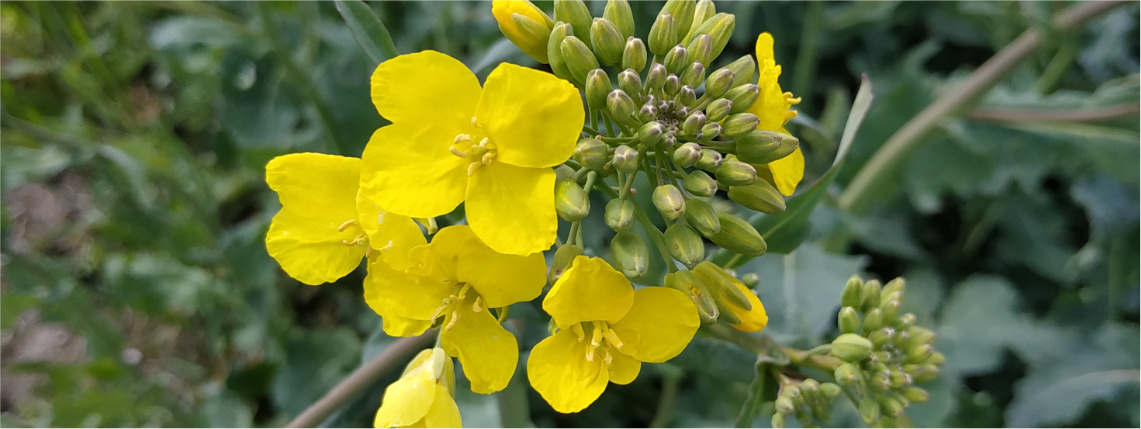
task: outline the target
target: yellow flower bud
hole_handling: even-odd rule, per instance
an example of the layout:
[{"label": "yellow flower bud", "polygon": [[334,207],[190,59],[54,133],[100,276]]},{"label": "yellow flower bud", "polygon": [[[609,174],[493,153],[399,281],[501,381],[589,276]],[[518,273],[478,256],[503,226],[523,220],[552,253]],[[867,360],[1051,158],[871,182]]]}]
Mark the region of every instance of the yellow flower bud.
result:
[{"label": "yellow flower bud", "polygon": [[609,0],[606,5],[603,13],[603,17],[612,22],[619,31],[624,39],[634,36],[635,26],[632,10],[629,4],[626,0]]},{"label": "yellow flower bud", "polygon": [[718,213],[718,218],[721,226],[720,230],[709,238],[717,245],[727,250],[747,256],[755,257],[764,254],[767,249],[767,244],[754,227],[747,222],[728,213]]},{"label": "yellow flower bud", "polygon": [[749,299],[748,295],[753,293],[737,287],[738,280],[727,273],[721,268],[709,261],[705,261],[697,265],[693,270],[698,277],[709,289],[714,291],[717,298],[741,310],[746,311],[752,310],[753,306]]},{"label": "yellow flower bud", "polygon": [[590,208],[590,202],[588,194],[585,191],[577,182],[572,179],[566,179],[555,184],[555,205],[556,211],[560,218],[572,222],[578,221],[584,218],[589,214]]},{"label": "yellow flower bud", "polygon": [[507,38],[525,53],[541,63],[548,63],[547,45],[554,23],[543,11],[527,0],[495,0],[492,5],[492,12],[496,19],[500,30]]},{"label": "yellow flower bud", "polygon": [[720,231],[721,225],[717,214],[710,203],[697,199],[692,199],[687,201],[686,220],[689,225],[706,237],[710,237]]},{"label": "yellow flower bud", "polygon": [[645,274],[649,265],[649,251],[647,246],[643,239],[637,234],[630,231],[616,233],[611,242],[611,249],[615,263],[615,267],[626,276],[629,280],[640,280]]},{"label": "yellow flower bud", "polygon": [[615,65],[621,61],[626,39],[618,29],[613,22],[605,18],[594,18],[590,32],[591,45],[601,64],[608,66]]},{"label": "yellow flower bud", "polygon": [[777,214],[785,212],[786,206],[784,198],[774,186],[765,180],[757,180],[753,184],[746,186],[730,186],[728,195],[729,199],[738,203],[746,207],[764,213]]},{"label": "yellow flower bud", "polygon": [[712,59],[712,36],[705,34],[701,34],[693,38],[686,46],[686,48],[689,53],[688,61],[698,62],[704,66],[708,66]]},{"label": "yellow flower bud", "polygon": [[678,260],[691,269],[705,257],[704,245],[698,232],[684,222],[679,222],[670,226],[665,232],[665,239],[668,251],[673,258]]},{"label": "yellow flower bud", "polygon": [[713,17],[716,13],[716,9],[712,0],[699,0],[696,4],[693,18],[690,26],[683,39],[684,40],[691,40],[695,32],[704,22]]},{"label": "yellow flower bud", "polygon": [[716,304],[711,293],[692,271],[685,270],[681,270],[667,274],[664,279],[665,286],[682,292],[689,296],[696,306],[700,317],[703,323],[711,323],[716,321],[720,314]]}]

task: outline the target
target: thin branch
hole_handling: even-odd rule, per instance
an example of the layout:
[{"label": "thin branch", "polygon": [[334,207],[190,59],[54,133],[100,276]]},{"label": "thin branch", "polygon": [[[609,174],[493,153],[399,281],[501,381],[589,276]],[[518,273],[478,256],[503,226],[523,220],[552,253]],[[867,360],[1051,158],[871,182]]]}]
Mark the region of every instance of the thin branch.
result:
[{"label": "thin branch", "polygon": [[1095,122],[1123,117],[1136,117],[1141,110],[1141,105],[1134,104],[1120,105],[1096,109],[1071,111],[1047,111],[1025,110],[995,109],[978,109],[968,114],[968,118],[987,121],[1004,122]]}]

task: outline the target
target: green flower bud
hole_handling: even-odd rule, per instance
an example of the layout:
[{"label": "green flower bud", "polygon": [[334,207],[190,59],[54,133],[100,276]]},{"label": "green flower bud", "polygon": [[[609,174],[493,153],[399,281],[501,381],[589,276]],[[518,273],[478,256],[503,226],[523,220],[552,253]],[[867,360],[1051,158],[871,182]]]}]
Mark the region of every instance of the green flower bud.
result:
[{"label": "green flower bud", "polygon": [[654,121],[645,123],[637,132],[637,136],[640,141],[643,149],[656,147],[657,144],[662,140],[662,136],[665,131],[661,123],[656,121]]},{"label": "green flower bud", "polygon": [[588,46],[576,36],[568,36],[564,38],[560,47],[564,61],[574,80],[580,86],[584,85],[587,73],[591,70],[599,68],[600,66],[595,56]]},{"label": "green flower bud", "polygon": [[559,77],[573,82],[573,77],[563,57],[561,47],[562,43],[567,36],[573,35],[573,30],[570,24],[563,22],[557,22],[553,28],[550,36],[548,40],[547,48],[548,60],[554,74]]},{"label": "green flower bud", "polygon": [[792,136],[779,132],[763,130],[754,130],[736,139],[735,148],[738,157],[741,161],[753,164],[766,164],[783,158],[791,154],[799,145],[799,140]]},{"label": "green flower bud", "polygon": [[938,352],[934,352],[931,356],[925,363],[930,365],[939,366],[945,364],[945,357],[942,353]]},{"label": "green flower bud", "polygon": [[839,396],[843,392],[840,386],[834,383],[829,382],[825,382],[820,384],[820,390],[824,397],[830,401]]},{"label": "green flower bud", "polygon": [[721,125],[715,122],[710,122],[703,127],[701,132],[702,136],[702,141],[710,141],[714,138],[720,135],[722,131]]},{"label": "green flower bud", "polygon": [[745,311],[753,310],[753,306],[747,295],[736,286],[737,280],[723,269],[710,261],[705,261],[696,265],[693,271],[698,277],[714,294],[717,299]]},{"label": "green flower bud", "polygon": [[612,118],[619,123],[626,123],[634,113],[636,106],[632,98],[621,89],[615,89],[609,93],[606,99],[606,107]]},{"label": "green flower bud", "polygon": [[689,29],[684,38],[684,40],[691,40],[695,31],[707,20],[713,17],[716,13],[715,5],[713,4],[712,0],[699,0],[696,5],[692,24]]},{"label": "green flower bud", "polygon": [[891,396],[884,397],[881,397],[878,402],[883,414],[892,418],[897,417],[902,414],[904,408],[900,402]]},{"label": "green flower bud", "polygon": [[728,213],[717,213],[721,226],[718,232],[709,237],[717,245],[732,252],[754,257],[764,254],[767,249],[767,244],[754,227],[747,222]]},{"label": "green flower bud", "polygon": [[615,150],[612,163],[615,169],[624,173],[630,174],[638,170],[638,166],[639,155],[638,151],[626,145],[619,145]]},{"label": "green flower bud", "polygon": [[666,78],[665,82],[663,86],[663,91],[668,95],[672,97],[679,92],[681,87],[680,80],[675,74],[669,74]]},{"label": "green flower bud", "polygon": [[678,260],[691,269],[705,257],[705,249],[700,235],[694,229],[683,222],[678,222],[670,226],[665,232],[665,239],[668,251],[673,258]]},{"label": "green flower bud", "polygon": [[732,107],[729,113],[734,114],[745,112],[755,103],[759,95],[759,86],[750,83],[734,87],[727,92],[724,97],[733,102]]},{"label": "green flower bud", "polygon": [[601,141],[593,138],[582,138],[578,142],[571,157],[581,165],[591,170],[598,171],[603,171],[610,158],[608,146]]},{"label": "green flower bud", "polygon": [[845,363],[838,366],[834,372],[834,377],[837,383],[846,386],[854,386],[860,379],[860,374],[861,372],[858,366],[852,363]]},{"label": "green flower bud", "polygon": [[681,270],[667,274],[664,279],[664,286],[681,291],[691,298],[697,307],[699,316],[703,323],[711,323],[716,321],[720,314],[712,295],[693,272],[686,270]]},{"label": "green flower bud", "polygon": [[699,87],[705,79],[705,66],[698,62],[693,62],[684,68],[679,77],[680,81],[683,85],[688,85],[694,88]]},{"label": "green flower bud", "polygon": [[904,389],[902,393],[905,398],[912,403],[926,403],[929,399],[929,393],[921,387],[911,386]]},{"label": "green flower bud", "polygon": [[778,414],[783,415],[792,415],[795,411],[795,406],[790,398],[786,396],[781,396],[776,399],[775,404],[775,409]]},{"label": "green flower bud", "polygon": [[849,306],[843,306],[838,314],[837,323],[841,333],[848,334],[858,333],[860,326],[860,320],[859,316],[854,308]]},{"label": "green flower bud", "polygon": [[702,149],[702,153],[701,156],[695,165],[698,168],[706,171],[715,172],[715,170],[723,164],[723,160],[720,153],[710,149]]},{"label": "green flower bud", "polygon": [[606,224],[615,231],[620,232],[628,230],[633,225],[635,207],[633,202],[628,199],[612,199],[607,205],[605,209],[604,218]]},{"label": "green flower bud", "polygon": [[873,345],[877,348],[883,347],[886,344],[891,340],[894,333],[893,329],[889,327],[885,327],[878,330],[874,332],[868,336],[869,340],[872,341]]},{"label": "green flower bud", "polygon": [[706,108],[707,119],[711,122],[719,122],[728,116],[734,104],[733,102],[725,98],[718,98],[711,102]]},{"label": "green flower bud", "polygon": [[559,247],[554,254],[550,270],[548,274],[548,282],[553,285],[572,264],[575,257],[583,254],[583,250],[580,246],[567,244]]},{"label": "green flower bud", "polygon": [[848,279],[842,293],[841,302],[842,306],[859,307],[862,300],[860,293],[861,294],[863,283],[862,279],[858,276],[854,275]]},{"label": "green flower bud", "polygon": [[863,331],[864,334],[870,334],[870,333],[878,330],[884,326],[883,321],[883,316],[882,312],[879,308],[875,308],[868,312],[867,312],[864,318]]},{"label": "green flower bud", "polygon": [[[889,352],[885,351],[876,351],[869,357],[869,361],[876,364],[884,365],[885,371],[887,367],[883,364],[892,360],[892,356]],[[875,341],[873,341],[873,346],[875,346]],[[878,333],[879,331],[875,331]],[[871,340],[871,338],[868,339]]]},{"label": "green flower bud", "polygon": [[872,353],[873,345],[868,339],[857,334],[849,333],[844,333],[837,337],[832,343],[832,349],[831,354],[843,360],[850,362],[858,362],[864,360]]},{"label": "green flower bud", "polygon": [[810,378],[804,380],[801,384],[801,392],[808,398],[816,397],[818,393],[821,386],[817,380]]},{"label": "green flower bud", "polygon": [[655,121],[658,113],[657,108],[649,104],[644,104],[639,111],[634,114],[634,118],[638,121],[643,123],[647,123]]},{"label": "green flower bud", "polygon": [[617,64],[621,61],[625,45],[626,36],[621,33],[614,23],[605,18],[594,18],[590,31],[591,44],[595,53],[602,64],[607,66],[611,66]]},{"label": "green flower bud", "polygon": [[905,331],[916,323],[916,316],[911,313],[905,313],[897,318],[895,325],[896,329],[901,331]]},{"label": "green flower bud", "polygon": [[880,408],[876,400],[870,397],[866,396],[860,400],[858,408],[862,419],[867,425],[871,425],[880,419]]},{"label": "green flower bud", "polygon": [[723,124],[723,130],[722,135],[731,138],[735,138],[749,133],[755,130],[759,124],[759,119],[755,114],[749,113],[738,113],[728,116]]},{"label": "green flower bud", "polygon": [[632,69],[640,73],[645,67],[648,57],[646,47],[642,40],[638,38],[629,37],[625,45],[623,52],[622,67],[628,69]]},{"label": "green flower bud", "polygon": [[717,182],[704,171],[694,170],[683,179],[683,188],[694,195],[702,197],[711,197],[717,192]]},{"label": "green flower bud", "polygon": [[677,104],[691,108],[697,105],[697,96],[692,86],[688,85],[683,85],[675,97],[675,101]]},{"label": "green flower bud", "polygon": [[556,175],[556,181],[565,180],[563,179],[573,178],[577,175],[575,169],[572,168],[564,164],[562,164],[554,168]]},{"label": "green flower bud", "polygon": [[690,142],[679,146],[672,152],[672,159],[675,165],[682,168],[688,168],[693,166],[700,159],[702,154],[700,145],[696,143]]},{"label": "green flower bud", "polygon": [[907,361],[914,364],[923,364],[934,354],[934,348],[930,345],[921,345],[908,349],[906,353]]},{"label": "green flower bud", "polygon": [[691,0],[667,0],[660,13],[668,13],[677,21],[677,33],[679,37],[686,34],[690,30],[694,15],[696,3]]},{"label": "green flower bud", "polygon": [[912,381],[912,377],[903,371],[892,371],[889,376],[891,381],[892,387],[897,389],[905,387],[911,385]]},{"label": "green flower bud", "polygon": [[560,218],[572,222],[578,221],[584,218],[589,214],[590,208],[590,203],[589,196],[581,186],[573,180],[564,180],[555,184],[555,205],[556,211]]},{"label": "green flower bud", "polygon": [[573,34],[579,37],[589,49],[589,36],[592,23],[592,17],[588,7],[580,0],[554,0],[554,20],[569,23],[573,28]]},{"label": "green flower bud", "polygon": [[611,249],[614,257],[615,267],[625,275],[629,280],[638,280],[642,278],[648,269],[649,261],[649,251],[646,244],[639,235],[630,231],[624,231],[616,234],[611,242]]},{"label": "green flower bud", "polygon": [[935,340],[935,333],[928,329],[920,326],[912,326],[907,330],[908,338],[900,344],[901,348],[906,349],[910,349],[925,345],[933,345]]},{"label": "green flower bud", "polygon": [[712,72],[705,81],[706,95],[711,98],[716,99],[721,97],[729,91],[733,78],[733,72],[726,67],[722,67]]},{"label": "green flower bud", "polygon": [[784,415],[778,413],[774,413],[771,419],[771,425],[773,428],[782,429],[786,427],[786,419]]},{"label": "green flower bud", "polygon": [[665,66],[658,63],[652,63],[646,78],[645,88],[647,92],[653,92],[663,88],[668,75]]},{"label": "green flower bud", "polygon": [[[706,122],[706,118],[703,112],[699,111],[695,111],[688,116],[683,122],[681,126],[681,130],[685,135],[692,136],[697,136],[701,134],[702,129]],[[694,162],[696,162],[695,158]]]},{"label": "green flower bud", "polygon": [[668,13],[664,13],[657,16],[656,20],[652,26],[647,40],[649,51],[655,55],[660,56],[664,56],[678,43],[678,37],[677,24],[673,16]]},{"label": "green flower bud", "polygon": [[663,64],[671,74],[679,74],[693,61],[690,61],[688,52],[683,46],[679,44],[670,49],[664,57]]},{"label": "green flower bud", "polygon": [[636,95],[642,93],[642,83],[639,74],[633,69],[626,69],[618,75],[618,87],[628,94],[632,94]]},{"label": "green flower bud", "polygon": [[675,186],[667,184],[656,187],[653,192],[652,197],[653,206],[667,219],[672,221],[677,219],[685,213],[685,202],[680,192]]},{"label": "green flower bud", "polygon": [[689,53],[688,61],[700,63],[707,68],[712,60],[712,40],[710,35],[703,34],[695,37],[686,45],[686,49]]},{"label": "green flower bud", "polygon": [[864,282],[861,293],[862,302],[860,308],[862,311],[867,312],[879,306],[880,282],[873,279]]},{"label": "green flower bud", "polygon": [[880,310],[883,312],[884,320],[888,321],[896,319],[901,305],[901,296],[898,291],[885,296],[881,291],[881,297]]},{"label": "green flower bud", "polygon": [[635,24],[632,11],[630,6],[626,0],[609,0],[604,8],[603,17],[612,22],[620,32],[623,38],[627,38],[633,36],[635,29]]},{"label": "green flower bud", "polygon": [[601,69],[594,69],[587,73],[585,89],[587,103],[592,109],[599,110],[606,108],[607,104],[607,96],[613,89],[611,82],[606,72]]},{"label": "green flower bud", "polygon": [[705,201],[697,199],[692,199],[687,201],[686,222],[705,237],[710,237],[718,233],[721,227],[720,220],[711,204]]},{"label": "green flower bud", "polygon": [[735,27],[735,15],[726,13],[719,13],[704,21],[693,33],[695,38],[703,34],[707,34],[711,36],[712,50],[711,58],[717,58],[725,48]]},{"label": "green flower bud", "polygon": [[903,366],[904,371],[913,377],[913,383],[923,383],[928,382],[936,378],[939,373],[939,369],[937,366],[929,364],[908,364]]},{"label": "green flower bud", "polygon": [[730,186],[728,194],[729,199],[738,203],[745,207],[764,213],[775,214],[783,213],[786,207],[784,198],[774,186],[765,180],[756,180],[753,184],[746,186]]},{"label": "green flower bud", "polygon": [[881,291],[881,301],[885,301],[884,297],[891,293],[896,292],[900,293],[900,298],[902,301],[902,297],[905,290],[905,280],[902,278],[895,278],[884,285]]},{"label": "green flower bud", "polygon": [[717,180],[730,186],[730,191],[732,191],[732,187],[745,187],[754,184],[757,180],[757,173],[755,168],[748,164],[733,160],[728,160],[715,170]]},{"label": "green flower bud", "polygon": [[755,273],[747,273],[741,276],[741,282],[749,288],[752,289],[756,288],[760,281],[759,276]]},{"label": "green flower bud", "polygon": [[745,84],[749,84],[753,82],[754,74],[758,68],[756,63],[751,55],[745,55],[726,66],[730,70],[734,73],[734,79],[730,88],[735,88]]}]

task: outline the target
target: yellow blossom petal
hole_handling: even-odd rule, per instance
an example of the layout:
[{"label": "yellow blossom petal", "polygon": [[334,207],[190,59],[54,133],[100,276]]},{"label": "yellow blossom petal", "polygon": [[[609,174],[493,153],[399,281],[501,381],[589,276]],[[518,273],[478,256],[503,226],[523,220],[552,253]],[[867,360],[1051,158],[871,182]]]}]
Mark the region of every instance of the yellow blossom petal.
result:
[{"label": "yellow blossom petal", "polygon": [[538,343],[531,351],[527,364],[527,376],[533,388],[559,413],[574,413],[584,409],[596,400],[604,391],[609,379],[608,371],[602,358],[597,355],[593,361],[586,360],[586,350],[591,344],[587,341],[580,342],[575,334],[568,329],[563,329]]},{"label": "yellow blossom petal", "polygon": [[379,250],[389,265],[398,270],[404,270],[410,268],[414,262],[410,258],[409,252],[413,247],[428,244],[418,225],[409,217],[388,212],[358,192],[357,207],[361,227],[368,235],[370,244],[374,250]]},{"label": "yellow blossom petal", "polygon": [[431,407],[428,411],[423,420],[425,427],[430,428],[457,428],[462,427],[461,416],[457,405],[454,399],[448,392],[447,388],[443,386],[438,386]]},{"label": "yellow blossom petal", "polygon": [[404,376],[389,386],[385,391],[380,408],[374,419],[374,427],[382,428],[398,426],[410,426],[424,419],[435,401],[437,394],[438,386],[436,379],[430,371],[418,370]]},{"label": "yellow blossom petal", "polygon": [[565,161],[571,156],[581,131],[581,124],[585,116],[581,96],[572,84],[549,73],[531,69],[512,64],[504,63],[491,72],[486,80],[476,113],[479,125],[485,129],[490,139],[496,144],[498,152],[497,161],[522,167],[554,167]]},{"label": "yellow blossom petal", "polygon": [[312,153],[299,153],[280,156],[270,161],[266,167],[266,180],[269,187],[278,193],[282,208],[272,221],[266,237],[267,251],[290,276],[306,284],[313,285],[334,281],[354,270],[358,266],[367,249],[366,244],[345,245],[364,235],[361,228],[353,223],[357,218],[354,202],[361,166],[360,159]]},{"label": "yellow blossom petal", "polygon": [[468,180],[467,171],[470,160],[453,155],[449,150],[456,135],[466,129],[398,123],[380,128],[373,134],[362,155],[363,165],[360,178],[361,192],[370,200],[389,211],[412,217],[434,217],[451,212],[463,201]]},{"label": "yellow blossom petal", "polygon": [[369,262],[369,273],[364,282],[364,296],[367,304],[382,317],[398,316],[402,318],[429,321],[431,317],[455,288],[455,284],[442,282],[418,275],[413,269],[403,273],[390,267],[380,258],[373,257]]},{"label": "yellow blossom petal", "polygon": [[685,294],[676,290],[662,287],[650,287],[635,291],[632,306],[626,316],[610,326],[624,343],[623,351],[639,361],[655,363],[663,362],[672,358],[684,350],[698,329],[700,322],[695,305]]},{"label": "yellow blossom petal", "polygon": [[547,250],[555,241],[558,223],[554,205],[554,189],[555,173],[550,168],[533,168],[519,167],[498,162],[493,162],[476,170],[468,187],[465,208],[469,224],[477,236],[489,247],[500,253],[519,255],[527,255]]},{"label": "yellow blossom petal", "polygon": [[767,61],[774,61],[774,40],[770,33],[764,32],[759,35],[755,46],[756,52],[756,56],[758,64],[763,64]]},{"label": "yellow blossom petal", "polygon": [[[394,123],[429,123],[448,128],[469,124],[480,96],[481,88],[477,77],[459,60],[435,51],[424,51],[416,53],[398,56],[379,64],[371,78],[371,94],[373,102],[381,116]],[[450,139],[443,148],[446,152]]]},{"label": "yellow blossom petal", "polygon": [[604,321],[613,323],[623,318],[633,305],[635,293],[631,284],[623,275],[600,258],[592,258],[585,256],[577,256],[571,266],[552,287],[543,301],[543,309],[552,316],[558,326],[564,328],[585,321]]},{"label": "yellow blossom petal", "polygon": [[505,388],[514,374],[518,358],[518,345],[513,334],[503,328],[486,307],[474,312],[477,294],[469,293],[456,309],[459,317],[453,325],[451,319],[455,315],[450,315],[447,321],[451,328],[445,327],[441,332],[441,347],[450,355],[458,358],[466,376],[471,382],[471,388],[474,393],[489,394]]},{"label": "yellow blossom petal", "polygon": [[535,253],[526,256],[508,255],[496,252],[478,240],[468,242],[463,256],[458,259],[456,272],[457,280],[472,284],[483,298],[486,305],[490,307],[503,307],[519,302],[530,301],[538,297],[546,283],[546,264],[542,253]]},{"label": "yellow blossom petal", "polygon": [[608,369],[610,381],[616,384],[625,385],[635,380],[640,371],[641,363],[636,359],[624,353],[614,350],[610,351],[612,361]]},{"label": "yellow blossom petal", "polygon": [[737,307],[730,306],[730,309],[743,323],[731,325],[739,330],[749,332],[759,332],[763,330],[767,324],[768,318],[765,310],[757,295],[741,283],[734,281],[735,285],[741,292],[745,294],[752,306],[752,310],[746,311]]},{"label": "yellow blossom petal", "polygon": [[774,161],[768,164],[769,169],[773,178],[773,183],[782,194],[789,196],[793,194],[798,184],[802,180],[804,169],[804,157],[799,147],[794,152],[784,158]]}]

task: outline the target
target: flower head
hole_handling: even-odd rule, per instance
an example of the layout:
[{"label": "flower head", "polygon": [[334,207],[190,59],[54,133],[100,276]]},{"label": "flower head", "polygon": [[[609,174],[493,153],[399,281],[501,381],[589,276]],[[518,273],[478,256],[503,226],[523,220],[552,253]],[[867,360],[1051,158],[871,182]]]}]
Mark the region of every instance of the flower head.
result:
[{"label": "flower head", "polygon": [[381,405],[374,419],[374,428],[400,427],[460,427],[462,422],[454,397],[454,370],[451,360],[441,348],[422,350],[407,366],[401,378],[386,388]]},{"label": "flower head", "polygon": [[266,245],[269,253],[291,277],[310,285],[335,281],[358,267],[362,258],[376,250],[384,254],[384,259],[394,266],[407,266],[406,251],[426,242],[419,228],[410,218],[385,211],[372,202],[358,198],[361,159],[313,153],[299,153],[276,157],[266,165],[266,182],[277,193],[283,208],[273,219],[266,237]]},{"label": "flower head", "polygon": [[543,302],[543,307],[552,317],[559,330],[533,348],[527,364],[527,373],[531,384],[557,411],[565,413],[578,412],[593,403],[605,389],[608,382],[627,384],[633,381],[640,371],[641,362],[663,362],[679,354],[691,340],[700,324],[695,306],[686,295],[676,290],[659,287],[650,287],[635,291],[627,278],[601,259],[578,256],[570,267],[554,285]]},{"label": "flower head", "polygon": [[[775,62],[772,36],[766,32],[759,35],[756,45],[756,54],[759,70],[759,81],[760,93],[755,102],[747,111],[757,116],[761,120],[757,128],[769,131],[777,131],[789,134],[784,128],[785,123],[796,116],[798,112],[790,110],[791,107],[801,101],[789,92],[782,92],[778,82],[782,67]],[[769,163],[758,170],[758,175],[770,175],[773,183],[783,195],[791,195],[803,176],[804,160],[802,153],[798,147],[793,153],[786,157]]]},{"label": "flower head", "polygon": [[396,270],[379,260],[370,260],[369,275],[365,281],[365,301],[384,319],[384,331],[393,336],[418,335],[435,323],[441,326],[441,345],[448,355],[458,357],[475,393],[490,393],[503,389],[513,375],[518,357],[518,346],[514,336],[501,326],[497,316],[491,313],[492,308],[502,315],[503,308],[517,302],[530,301],[538,296],[546,282],[546,265],[541,253],[524,256],[499,254],[482,243],[466,225],[442,228],[429,244],[412,249],[410,256],[415,266],[405,271]]},{"label": "flower head", "polygon": [[459,61],[438,52],[428,51],[396,57],[379,65],[372,77],[372,98],[380,114],[393,122],[373,134],[364,152],[361,186],[368,198],[391,211],[414,217],[432,217],[449,213],[463,201],[471,230],[490,247],[501,253],[524,255],[546,250],[554,241],[558,223],[554,206],[554,167],[570,157],[580,132],[584,114],[581,98],[573,85],[550,74],[505,63],[492,70],[482,89],[474,74]]},{"label": "flower head", "polygon": [[550,17],[528,0],[493,0],[492,5],[492,12],[502,33],[525,53],[539,62],[544,64],[548,63],[548,42],[554,23]]}]

